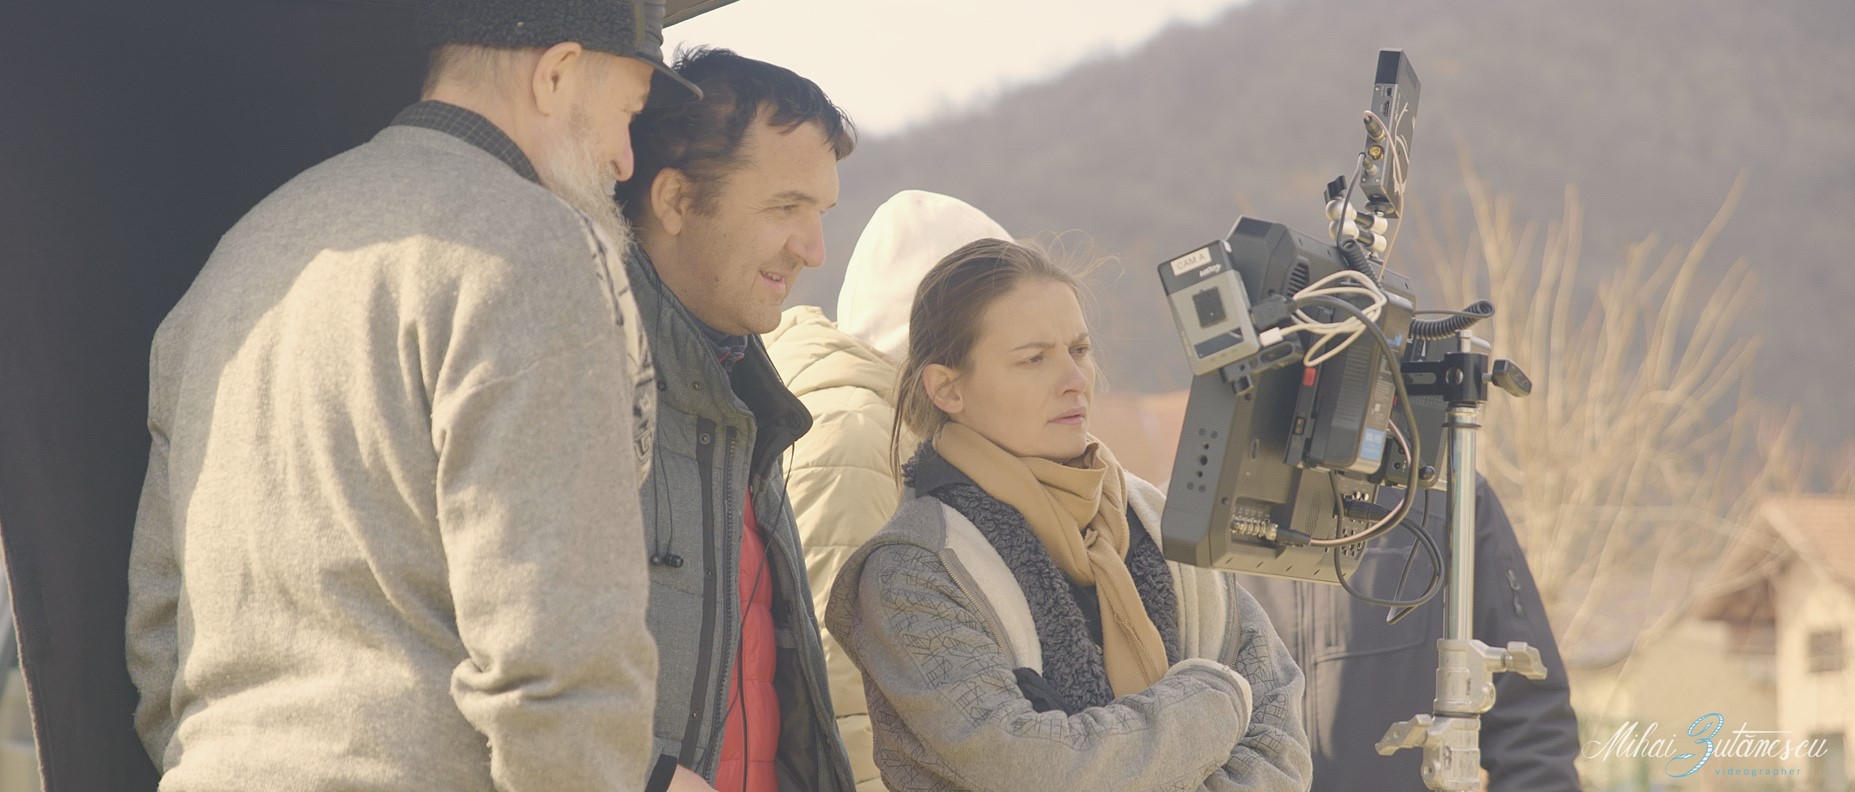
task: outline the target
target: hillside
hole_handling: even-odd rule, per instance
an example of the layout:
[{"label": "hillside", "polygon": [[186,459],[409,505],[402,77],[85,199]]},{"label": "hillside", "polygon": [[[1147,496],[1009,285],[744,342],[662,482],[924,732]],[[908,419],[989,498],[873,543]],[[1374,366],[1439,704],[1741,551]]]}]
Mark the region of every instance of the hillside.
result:
[{"label": "hillside", "polygon": [[[1625,246],[1651,235],[1684,248],[1710,220],[1742,170],[1749,180],[1738,211],[1708,258],[1715,275],[1746,256],[1758,272],[1760,315],[1788,320],[1756,325],[1768,338],[1754,391],[1768,402],[1799,405],[1814,437],[1827,446],[1855,437],[1855,417],[1837,408],[1855,387],[1855,365],[1845,359],[1841,296],[1855,295],[1855,273],[1836,247],[1855,210],[1855,90],[1845,76],[1855,72],[1855,6],[1843,0],[1779,0],[1758,5],[1721,0],[1569,0],[1551,4],[1416,0],[1387,7],[1334,0],[1256,0],[1199,26],[1171,28],[1128,55],[1087,62],[1049,81],[1004,91],[994,102],[887,137],[867,139],[842,166],[843,200],[827,221],[831,263],[801,280],[793,300],[833,307],[845,259],[875,206],[898,189],[919,188],[951,193],[987,210],[1018,236],[1079,230],[1119,262],[1095,273],[1097,329],[1117,388],[1159,393],[1183,386],[1187,375],[1151,270],[1159,260],[1223,234],[1240,213],[1284,221],[1316,234],[1324,227],[1318,192],[1327,180],[1350,169],[1378,48],[1403,47],[1424,81],[1412,179],[1416,215],[1440,230],[1446,213],[1468,228],[1457,157],[1468,155],[1490,188],[1514,196],[1517,216],[1544,224],[1559,218],[1567,186],[1575,184],[1586,211],[1583,273],[1593,280],[1622,260]],[[1416,245],[1405,242],[1400,253],[1415,260]]]}]

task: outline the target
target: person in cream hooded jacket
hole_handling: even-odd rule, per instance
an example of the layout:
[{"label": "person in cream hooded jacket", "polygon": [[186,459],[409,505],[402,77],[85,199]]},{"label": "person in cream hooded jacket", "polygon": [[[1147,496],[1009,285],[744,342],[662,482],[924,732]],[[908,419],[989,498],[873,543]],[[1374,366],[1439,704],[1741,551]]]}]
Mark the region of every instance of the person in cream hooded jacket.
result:
[{"label": "person in cream hooded jacket", "polygon": [[[835,324],[818,306],[795,306],[785,311],[779,327],[762,337],[780,376],[811,412],[815,425],[790,451],[787,483],[817,611],[823,614],[834,578],[848,558],[891,518],[901,499],[896,464],[890,457],[890,434],[895,421],[895,388],[899,364],[907,351],[909,310],[919,281],[941,258],[969,242],[986,238],[1011,240],[1005,229],[978,209],[950,196],[910,189],[894,196],[877,209],[854,248],[838,300]],[[827,630],[823,637],[835,714],[861,792],[884,789],[873,760],[871,730],[860,673]]]}]

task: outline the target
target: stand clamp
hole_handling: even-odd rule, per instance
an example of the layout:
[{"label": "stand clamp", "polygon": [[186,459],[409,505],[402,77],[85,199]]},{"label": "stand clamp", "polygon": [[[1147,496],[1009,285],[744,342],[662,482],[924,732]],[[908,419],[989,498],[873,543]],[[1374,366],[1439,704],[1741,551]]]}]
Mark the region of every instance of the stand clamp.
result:
[{"label": "stand clamp", "polygon": [[1493,648],[1472,637],[1475,542],[1475,440],[1488,383],[1521,397],[1531,391],[1531,382],[1511,361],[1496,360],[1490,372],[1486,367],[1487,356],[1474,351],[1475,338],[1466,330],[1458,332],[1459,351],[1447,354],[1441,363],[1406,366],[1408,373],[1430,378],[1427,383],[1412,383],[1410,394],[1439,394],[1448,400],[1451,549],[1445,637],[1439,640],[1433,711],[1393,725],[1374,748],[1387,757],[1404,748],[1423,749],[1421,775],[1428,790],[1477,790],[1480,785],[1480,716],[1495,704],[1494,673],[1512,671],[1538,681],[1548,674],[1538,650],[1520,641]]}]

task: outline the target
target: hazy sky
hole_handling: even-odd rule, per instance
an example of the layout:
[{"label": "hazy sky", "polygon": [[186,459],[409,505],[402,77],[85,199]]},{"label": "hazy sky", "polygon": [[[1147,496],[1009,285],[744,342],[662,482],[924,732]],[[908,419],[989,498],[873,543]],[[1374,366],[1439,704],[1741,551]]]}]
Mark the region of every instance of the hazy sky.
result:
[{"label": "hazy sky", "polygon": [[1094,53],[1122,51],[1145,40],[1172,21],[1201,21],[1242,0],[737,0],[733,4],[666,29],[666,54],[682,43],[718,45],[789,68],[816,81],[850,115],[865,135],[890,133],[949,107],[964,107],[993,96],[1001,87],[1045,77]]}]

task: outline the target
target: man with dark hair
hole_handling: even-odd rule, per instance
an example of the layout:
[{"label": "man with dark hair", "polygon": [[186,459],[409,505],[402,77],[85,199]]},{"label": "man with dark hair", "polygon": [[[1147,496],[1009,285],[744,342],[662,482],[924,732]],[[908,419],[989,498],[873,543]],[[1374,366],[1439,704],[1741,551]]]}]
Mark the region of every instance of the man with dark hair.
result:
[{"label": "man with dark hair", "polygon": [[681,57],[675,70],[702,90],[702,100],[653,103],[633,124],[639,174],[618,193],[639,238],[627,267],[659,369],[659,414],[652,472],[641,493],[651,585],[649,624],[661,657],[654,734],[659,759],[648,789],[851,792],[855,784],[833,717],[818,627],[779,458],[812,425],[807,409],[784,387],[757,334],[776,328],[782,305],[800,271],[824,263],[822,216],[838,199],[836,163],[855,147],[852,125],[815,84],[781,67],[706,48]]},{"label": "man with dark hair", "polygon": [[548,792],[637,788],[648,770],[656,654],[649,636],[638,488],[647,462],[656,394],[638,312],[620,261],[628,229],[609,201],[613,185],[633,171],[628,122],[644,105],[661,62],[661,0],[447,0],[429,5],[420,28],[435,52],[425,95],[370,141],[304,172],[269,196],[226,233],[190,289],[158,329],[151,354],[148,424],[153,439],[131,550],[126,662],[140,696],[134,723],[169,792],[236,789]]}]

